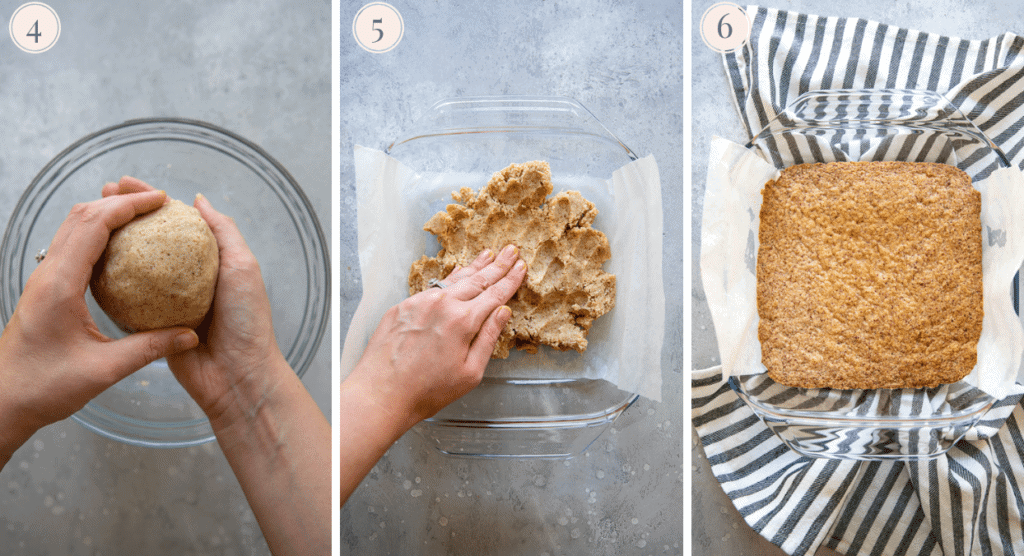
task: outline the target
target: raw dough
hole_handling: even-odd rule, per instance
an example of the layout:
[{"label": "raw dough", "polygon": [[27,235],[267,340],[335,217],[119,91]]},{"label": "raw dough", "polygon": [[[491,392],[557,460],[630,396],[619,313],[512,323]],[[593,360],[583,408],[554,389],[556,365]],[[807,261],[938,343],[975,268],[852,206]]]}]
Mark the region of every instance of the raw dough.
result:
[{"label": "raw dough", "polygon": [[219,250],[212,232],[197,210],[177,200],[171,200],[161,208],[137,218],[112,233],[105,250],[94,270],[90,288],[94,298],[112,320],[129,331],[141,331],[176,326],[194,328],[200,324],[211,306],[219,268]]},{"label": "raw dough", "polygon": [[602,271],[602,264],[612,256],[606,235],[590,226],[599,211],[577,191],[561,192],[548,199],[553,189],[548,162],[533,161],[522,164],[514,164],[495,174],[478,194],[466,187],[451,195],[456,202],[434,216],[425,224],[424,229],[438,236],[443,249],[434,257],[424,256],[413,264],[409,276],[410,295],[426,289],[430,279],[443,279],[458,265],[467,266],[486,248],[496,252],[511,242],[520,249],[520,256],[529,266],[527,277],[515,295],[507,304],[512,310],[512,317],[501,334],[492,354],[492,358],[506,358],[513,347],[535,354],[540,343],[562,350],[573,349],[582,353],[587,347],[586,337],[594,319],[612,310],[615,300],[615,276]]}]

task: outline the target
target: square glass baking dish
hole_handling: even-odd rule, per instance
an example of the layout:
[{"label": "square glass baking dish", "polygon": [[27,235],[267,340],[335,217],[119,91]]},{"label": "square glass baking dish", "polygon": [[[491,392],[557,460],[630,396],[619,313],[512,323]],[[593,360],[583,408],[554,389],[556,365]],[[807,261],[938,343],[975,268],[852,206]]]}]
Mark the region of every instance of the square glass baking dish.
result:
[{"label": "square glass baking dish", "polygon": [[[976,182],[997,169],[1011,166],[1006,156],[963,114],[942,95],[928,91],[906,90],[833,90],[809,92],[797,98],[746,145],[779,169],[810,162],[890,160],[945,163],[961,168]],[[941,456],[978,423],[996,400],[964,381],[927,389],[847,390],[793,388],[776,383],[766,374],[759,373],[730,377],[730,386],[778,437],[792,449],[806,456],[856,460],[925,459]],[[1017,308],[1017,299],[1006,299]]]},{"label": "square glass baking dish", "polygon": [[[611,203],[607,182],[615,170],[638,158],[579,103],[571,99],[558,97],[499,96],[454,98],[436,103],[419,119],[410,132],[389,145],[385,152],[420,174],[439,175],[451,188],[422,202],[417,209],[424,222],[450,200],[447,193],[463,186],[479,190],[493,173],[516,161],[545,160],[551,164],[554,190],[579,190],[603,212]],[[539,377],[528,369],[530,359],[514,352],[507,361],[492,361],[480,386],[413,429],[442,453],[459,456],[568,458],[583,452],[613,421],[639,397],[604,380],[567,377]],[[551,352],[552,357],[598,357],[592,349],[583,354]],[[428,237],[426,253],[435,254],[440,246],[430,233],[422,232]],[[589,333],[591,339],[600,334],[600,318]],[[505,370],[499,374],[490,372],[498,363]],[[593,224],[601,230],[601,213]]]}]

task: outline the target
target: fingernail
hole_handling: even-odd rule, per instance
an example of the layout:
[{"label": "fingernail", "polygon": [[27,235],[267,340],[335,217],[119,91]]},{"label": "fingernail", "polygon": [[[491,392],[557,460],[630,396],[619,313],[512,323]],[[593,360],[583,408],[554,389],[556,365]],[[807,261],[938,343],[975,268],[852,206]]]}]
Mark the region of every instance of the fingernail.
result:
[{"label": "fingernail", "polygon": [[510,255],[514,255],[518,254],[518,248],[514,245],[510,244],[504,248],[504,253]]},{"label": "fingernail", "polygon": [[485,249],[482,253],[481,256],[482,256],[486,259],[490,259],[494,257],[493,251],[489,249]]},{"label": "fingernail", "polygon": [[194,331],[188,330],[177,335],[174,340],[174,346],[177,351],[182,351],[194,348],[198,345],[199,341],[198,337]]},{"label": "fingernail", "polygon": [[499,318],[506,321],[511,318],[512,314],[512,310],[507,306],[503,306],[499,308]]},{"label": "fingernail", "polygon": [[525,262],[521,259],[520,259],[515,263],[514,268],[516,270],[522,270],[525,266]]}]

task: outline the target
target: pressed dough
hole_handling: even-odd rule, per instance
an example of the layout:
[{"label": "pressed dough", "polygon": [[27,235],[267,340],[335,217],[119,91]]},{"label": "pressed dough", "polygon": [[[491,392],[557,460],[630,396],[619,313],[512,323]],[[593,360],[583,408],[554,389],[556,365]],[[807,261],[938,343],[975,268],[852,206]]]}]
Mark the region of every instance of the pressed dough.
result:
[{"label": "pressed dough", "polygon": [[773,380],[793,387],[825,387],[849,389],[927,387],[959,381],[975,367],[983,316],[980,196],[965,173],[945,164],[894,162],[853,162],[799,165],[786,169],[763,189],[757,261],[757,299],[762,360]]},{"label": "pressed dough", "polygon": [[549,164],[540,160],[510,166],[496,173],[478,193],[465,187],[451,195],[455,202],[428,220],[423,229],[438,236],[443,249],[434,257],[423,256],[411,266],[408,291],[414,294],[427,288],[431,279],[442,279],[454,270],[455,265],[468,266],[485,248],[496,252],[510,243],[520,248],[520,256],[528,265],[528,273],[518,291],[507,304],[512,310],[512,316],[501,334],[492,354],[493,358],[507,358],[512,347],[534,354],[541,344],[561,350],[585,351],[592,321],[614,308],[616,277],[602,270],[602,264],[612,256],[606,235],[590,226],[599,211],[577,191],[565,191],[548,198],[553,189]]},{"label": "pressed dough", "polygon": [[212,232],[197,210],[177,200],[171,200],[159,209],[138,217],[112,233],[105,250],[95,268],[91,282],[91,291],[97,302],[112,320],[128,331],[141,331],[176,326],[197,327],[203,319],[211,306],[219,268],[219,250]]}]

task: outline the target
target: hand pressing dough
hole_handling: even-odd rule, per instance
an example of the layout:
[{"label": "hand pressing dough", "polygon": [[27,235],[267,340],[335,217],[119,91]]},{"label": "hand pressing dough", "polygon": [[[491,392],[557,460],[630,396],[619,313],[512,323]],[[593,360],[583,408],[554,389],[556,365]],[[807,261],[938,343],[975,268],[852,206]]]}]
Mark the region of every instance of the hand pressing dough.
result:
[{"label": "hand pressing dough", "polygon": [[212,302],[219,268],[219,252],[215,237],[198,210],[177,200],[171,200],[161,208],[136,218],[112,233],[105,250],[94,270],[91,282],[91,292],[100,306],[115,323],[130,331],[141,331],[176,326],[197,327],[208,312]]},{"label": "hand pressing dough", "polygon": [[602,264],[612,256],[606,235],[590,226],[599,211],[577,191],[561,192],[548,199],[552,189],[549,163],[535,161],[522,164],[514,164],[495,174],[478,194],[467,187],[451,194],[455,202],[429,220],[423,228],[438,237],[443,249],[434,257],[425,256],[413,263],[409,277],[410,295],[428,288],[430,279],[441,279],[450,274],[456,265],[467,266],[486,248],[496,252],[510,243],[520,248],[520,256],[528,265],[528,272],[521,287],[507,304],[512,310],[512,317],[503,330],[491,358],[507,358],[512,346],[534,354],[541,343],[562,350],[584,351],[588,343],[586,337],[593,321],[614,307],[616,276],[602,271]]}]

